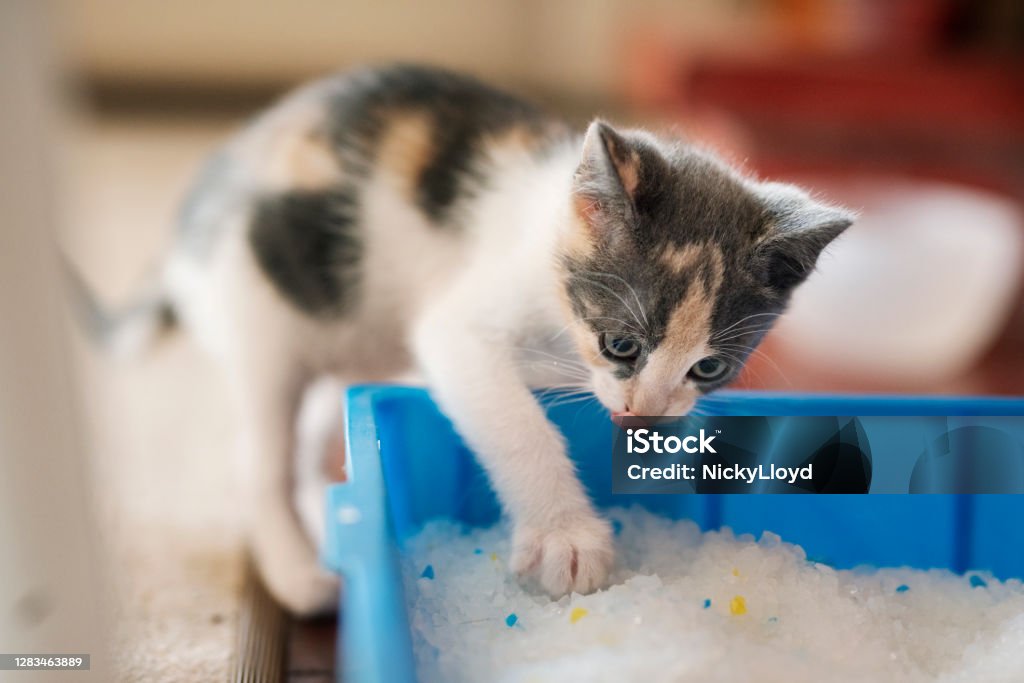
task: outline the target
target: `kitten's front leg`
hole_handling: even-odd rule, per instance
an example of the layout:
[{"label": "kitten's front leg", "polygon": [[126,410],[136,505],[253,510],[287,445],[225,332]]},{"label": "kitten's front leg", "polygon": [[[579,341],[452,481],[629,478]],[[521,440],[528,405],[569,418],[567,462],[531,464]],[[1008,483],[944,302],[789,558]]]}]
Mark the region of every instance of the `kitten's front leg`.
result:
[{"label": "kitten's front leg", "polygon": [[613,560],[612,536],[609,524],[597,515],[568,458],[563,437],[551,423],[518,372],[514,358],[505,345],[492,343],[471,323],[460,320],[455,310],[438,307],[418,325],[415,341],[417,355],[437,401],[483,464],[514,526],[512,570],[535,575],[550,594],[562,595],[572,591],[587,593],[603,585]]}]

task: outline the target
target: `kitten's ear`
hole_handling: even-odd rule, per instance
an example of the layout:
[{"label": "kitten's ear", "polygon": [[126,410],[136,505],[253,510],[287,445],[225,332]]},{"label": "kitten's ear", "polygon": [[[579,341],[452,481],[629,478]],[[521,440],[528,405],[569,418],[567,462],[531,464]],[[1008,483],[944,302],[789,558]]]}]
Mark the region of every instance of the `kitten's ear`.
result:
[{"label": "kitten's ear", "polygon": [[604,182],[610,185],[606,190],[622,192],[632,200],[639,182],[640,166],[640,158],[634,146],[608,123],[596,119],[588,128],[583,143],[581,162],[577,172],[577,179],[584,181]]},{"label": "kitten's ear", "polygon": [[853,223],[855,216],[849,211],[813,200],[805,192],[794,186],[774,183],[762,184],[762,194],[765,204],[769,235],[758,245],[757,252],[768,285],[782,292],[787,292],[804,281],[814,268],[822,251]]},{"label": "kitten's ear", "polygon": [[610,125],[596,119],[588,128],[583,142],[581,159],[575,175],[573,184],[574,208],[581,220],[598,237],[609,230],[618,228],[632,216],[634,199],[640,178],[640,157],[634,145]]}]

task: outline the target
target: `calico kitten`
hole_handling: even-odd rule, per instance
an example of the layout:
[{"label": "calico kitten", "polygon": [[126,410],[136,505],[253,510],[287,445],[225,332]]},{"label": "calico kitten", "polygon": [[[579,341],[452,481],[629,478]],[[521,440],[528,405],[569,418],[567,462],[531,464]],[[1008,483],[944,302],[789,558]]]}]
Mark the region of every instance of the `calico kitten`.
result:
[{"label": "calico kitten", "polygon": [[601,586],[613,561],[610,527],[596,513],[575,474],[561,435],[547,420],[530,387],[569,384],[588,386],[614,416],[685,414],[698,397],[731,381],[825,248],[852,222],[849,214],[788,185],[758,182],[681,140],[595,122],[581,135],[524,101],[463,76],[423,67],[392,66],[334,77],[303,87],[251,123],[208,161],[180,214],[180,237],[168,259],[157,295],[107,331],[153,332],[172,310],[219,359],[231,379],[243,422],[249,538],[265,582],[281,603],[301,614],[328,608],[336,601],[336,581],[318,567],[316,551],[298,521],[292,487],[296,413],[303,388],[315,376],[333,373],[348,382],[384,381],[415,367],[488,472],[514,528],[512,570],[535,576],[549,593],[588,592]]}]

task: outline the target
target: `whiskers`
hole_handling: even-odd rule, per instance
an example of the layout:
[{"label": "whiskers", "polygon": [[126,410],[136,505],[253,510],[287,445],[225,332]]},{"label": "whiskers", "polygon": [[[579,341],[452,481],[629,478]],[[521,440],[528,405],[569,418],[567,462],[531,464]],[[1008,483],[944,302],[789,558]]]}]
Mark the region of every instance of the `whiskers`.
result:
[{"label": "whiskers", "polygon": [[744,368],[742,374],[747,376],[751,375],[762,388],[768,386],[763,377],[757,370],[746,362],[748,358],[755,357],[771,366],[777,376],[787,383],[789,388],[793,389],[793,383],[775,360],[761,350],[749,345],[715,343],[714,347],[719,355]]},{"label": "whiskers", "polygon": [[[620,276],[608,272],[584,270],[576,272],[574,276],[611,294],[623,305],[633,318],[639,332],[646,332],[650,324],[641,300],[635,289],[630,283]],[[635,307],[621,294],[608,284],[607,280],[602,281],[596,278],[610,278],[614,282],[619,282],[624,286],[635,303]]]},{"label": "whiskers", "polygon": [[[638,327],[634,324],[616,317],[606,316],[590,316],[577,319],[582,322],[587,322],[599,320],[608,321],[616,323],[617,329],[611,329],[601,330],[601,332],[615,332],[626,331],[631,332],[639,336],[643,336],[644,330]],[[550,337],[550,341],[554,342],[569,329],[572,323],[568,323],[561,328],[554,334]]]},{"label": "whiskers", "polygon": [[709,338],[712,345],[754,334],[761,334],[767,332],[774,324],[781,313],[770,312],[772,313],[759,313],[746,316],[727,327],[718,331]]},{"label": "whiskers", "polygon": [[547,409],[588,402],[597,400],[588,386],[578,385],[561,385],[554,387],[549,387],[538,393],[538,397]]},{"label": "whiskers", "polygon": [[539,367],[563,376],[574,377],[578,379],[587,379],[590,375],[589,369],[583,362],[557,354],[531,347],[517,346],[512,346],[511,349],[521,353],[522,357],[517,359],[516,363],[521,367],[530,369]]},{"label": "whiskers", "polygon": [[[793,384],[775,360],[752,344],[744,343],[744,339],[753,338],[758,340],[771,329],[776,321],[783,314],[776,312],[764,312],[745,316],[731,325],[718,331],[709,338],[709,345],[715,350],[716,354],[744,368],[741,377],[745,380],[753,379],[761,387],[769,386],[756,368],[747,364],[748,358],[753,357],[763,361],[772,368],[775,374],[791,388]],[[741,381],[741,386],[748,386],[746,381]]]},{"label": "whiskers", "polygon": [[690,417],[705,418],[713,416],[713,414],[704,409],[702,405],[706,403],[706,397],[702,397],[696,405],[687,413],[686,417]]},{"label": "whiskers", "polygon": [[544,382],[536,396],[549,408],[587,401],[593,399],[593,395],[590,383],[591,377],[590,369],[583,362],[531,347],[514,346],[513,348],[524,356],[516,362],[519,367],[529,372],[540,371],[555,383]]}]

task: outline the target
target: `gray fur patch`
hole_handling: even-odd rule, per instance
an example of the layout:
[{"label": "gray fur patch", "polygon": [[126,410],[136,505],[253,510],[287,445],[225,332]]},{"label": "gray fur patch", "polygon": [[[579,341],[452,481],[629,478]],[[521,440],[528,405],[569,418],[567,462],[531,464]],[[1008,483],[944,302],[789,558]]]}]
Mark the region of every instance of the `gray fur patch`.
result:
[{"label": "gray fur patch", "polygon": [[[611,146],[616,156],[601,164],[585,156],[577,173],[576,188],[600,207],[590,219],[596,244],[592,252],[564,256],[568,298],[575,314],[588,322],[596,337],[603,332],[613,332],[639,340],[644,348],[635,363],[621,363],[614,372],[623,380],[639,372],[652,352],[663,342],[670,317],[697,282],[710,292],[713,275],[711,257],[699,259],[695,254],[720,255],[721,269],[710,322],[710,345],[732,365],[729,374],[700,388],[708,392],[734,379],[748,356],[787,305],[791,292],[809,275],[822,249],[851,223],[848,214],[816,203],[799,190],[766,192],[766,186],[748,180],[711,155],[681,144],[666,144],[646,134],[615,133]],[[635,174],[635,178],[613,182],[598,175],[618,172]],[[633,159],[633,166],[624,171],[621,158]],[[630,197],[623,194],[622,187],[633,186]],[[687,253],[687,260],[672,256]]]},{"label": "gray fur patch", "polygon": [[240,193],[233,186],[233,178],[236,168],[226,149],[222,148],[207,158],[189,189],[180,207],[177,218],[180,244],[192,255],[204,258],[213,250],[224,227],[223,207],[229,202],[236,201]]}]

